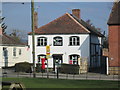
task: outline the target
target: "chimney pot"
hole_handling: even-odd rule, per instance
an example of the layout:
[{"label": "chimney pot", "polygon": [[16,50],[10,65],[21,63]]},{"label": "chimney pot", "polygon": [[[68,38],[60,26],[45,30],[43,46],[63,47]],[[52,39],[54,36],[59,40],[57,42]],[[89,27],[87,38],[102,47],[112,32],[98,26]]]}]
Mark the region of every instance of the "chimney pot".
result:
[{"label": "chimney pot", "polygon": [[79,19],[80,19],[80,9],[74,9],[71,11],[73,12],[71,13]]}]

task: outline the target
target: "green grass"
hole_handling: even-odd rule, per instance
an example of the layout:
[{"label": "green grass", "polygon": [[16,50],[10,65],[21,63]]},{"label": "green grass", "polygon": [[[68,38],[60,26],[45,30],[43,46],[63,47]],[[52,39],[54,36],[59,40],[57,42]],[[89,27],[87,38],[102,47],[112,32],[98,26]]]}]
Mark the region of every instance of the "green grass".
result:
[{"label": "green grass", "polygon": [[118,81],[113,81],[97,80],[70,80],[54,79],[50,79],[34,78],[3,78],[3,82],[4,81],[19,82],[23,84],[25,84],[23,85],[27,88],[118,88]]}]

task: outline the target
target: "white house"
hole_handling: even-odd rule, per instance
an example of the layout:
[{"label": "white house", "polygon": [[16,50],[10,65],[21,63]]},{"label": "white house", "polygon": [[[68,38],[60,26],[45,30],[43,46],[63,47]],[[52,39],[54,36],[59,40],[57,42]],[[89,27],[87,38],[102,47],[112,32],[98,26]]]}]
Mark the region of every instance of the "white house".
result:
[{"label": "white house", "polygon": [[[81,19],[80,14],[80,10],[78,9],[74,9],[73,11],[72,9],[72,14],[66,13],[62,16],[41,27],[36,29],[35,32],[35,60],[36,64],[39,63],[41,63],[41,58],[46,58],[46,46],[49,45],[50,47],[50,57],[52,57],[48,59],[48,67],[51,68],[55,69],[55,66],[56,60],[59,60],[59,63],[74,64],[79,64],[78,61],[79,58],[87,58],[89,67],[98,67],[100,66],[101,54],[101,38],[103,35],[94,28],[89,25],[84,21]],[[28,44],[30,47],[30,57],[31,63],[33,62],[32,57],[32,33],[31,31],[28,35]]]},{"label": "white house", "polygon": [[6,67],[13,66],[17,63],[22,62],[29,62],[28,56],[29,54],[28,46],[15,40],[15,39],[9,36],[2,33],[2,29],[0,27],[0,64],[2,67]]}]

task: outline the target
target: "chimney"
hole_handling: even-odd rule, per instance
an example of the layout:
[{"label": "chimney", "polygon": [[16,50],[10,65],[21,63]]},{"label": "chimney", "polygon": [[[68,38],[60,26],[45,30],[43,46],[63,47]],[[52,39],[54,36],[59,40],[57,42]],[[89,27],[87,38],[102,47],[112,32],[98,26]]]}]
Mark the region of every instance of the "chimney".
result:
[{"label": "chimney", "polygon": [[36,12],[34,12],[34,29],[37,29],[38,27],[38,13]]},{"label": "chimney", "polygon": [[80,19],[80,9],[74,9],[71,11],[73,12],[71,13],[79,19]]},{"label": "chimney", "polygon": [[3,32],[1,26],[0,29],[0,35],[3,35]]}]

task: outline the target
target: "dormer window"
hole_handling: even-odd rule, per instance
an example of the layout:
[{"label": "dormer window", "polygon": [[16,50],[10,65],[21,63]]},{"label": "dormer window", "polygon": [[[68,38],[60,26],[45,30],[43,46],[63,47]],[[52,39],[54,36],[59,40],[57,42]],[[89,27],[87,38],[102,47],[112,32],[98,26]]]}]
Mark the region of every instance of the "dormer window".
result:
[{"label": "dormer window", "polygon": [[45,37],[38,37],[37,41],[37,45],[40,46],[46,46],[47,44],[47,38]]},{"label": "dormer window", "polygon": [[63,41],[62,37],[54,37],[53,40],[53,45],[56,46],[62,46],[63,45]]},{"label": "dormer window", "polygon": [[69,38],[69,42],[70,46],[76,46],[80,45],[80,38],[77,36],[72,36]]}]

